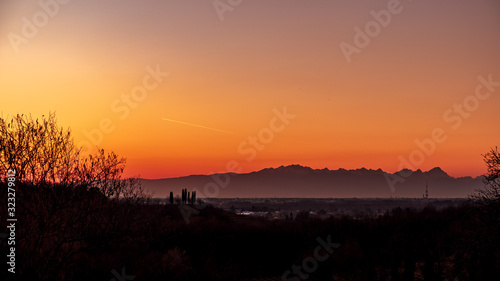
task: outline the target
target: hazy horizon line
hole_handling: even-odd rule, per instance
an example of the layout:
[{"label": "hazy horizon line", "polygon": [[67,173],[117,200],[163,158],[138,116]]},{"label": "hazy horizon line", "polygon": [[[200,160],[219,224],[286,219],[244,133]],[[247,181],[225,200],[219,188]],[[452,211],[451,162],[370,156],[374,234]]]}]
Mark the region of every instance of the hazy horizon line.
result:
[{"label": "hazy horizon line", "polygon": [[477,178],[483,176],[483,174],[478,175],[474,176],[475,175],[455,176],[450,174],[444,170],[440,166],[436,166],[430,169],[425,171],[419,168],[420,169],[413,170],[406,168],[393,172],[386,171],[381,168],[376,169],[363,167],[352,169],[341,168],[335,169],[331,169],[327,167],[321,168],[313,168],[309,166],[305,166],[300,164],[290,164],[288,165],[282,165],[275,167],[268,167],[256,170],[251,171],[233,172],[228,171],[224,172],[210,172],[206,174],[188,174],[177,176],[166,177],[156,178],[144,178],[139,175],[137,178],[145,180],[155,180],[172,179],[188,177],[193,176],[208,176],[220,174],[236,174],[240,175],[253,173],[260,172],[267,169],[274,169],[285,168],[295,166],[299,166],[303,168],[308,168],[312,170],[319,171],[323,170],[334,171],[344,170],[347,171],[354,171],[361,170],[376,171],[380,170],[385,173],[391,174],[395,174],[403,170],[410,170],[414,172],[420,171],[424,173],[428,172],[434,169],[438,168],[449,176],[455,178],[462,178],[466,177]]}]

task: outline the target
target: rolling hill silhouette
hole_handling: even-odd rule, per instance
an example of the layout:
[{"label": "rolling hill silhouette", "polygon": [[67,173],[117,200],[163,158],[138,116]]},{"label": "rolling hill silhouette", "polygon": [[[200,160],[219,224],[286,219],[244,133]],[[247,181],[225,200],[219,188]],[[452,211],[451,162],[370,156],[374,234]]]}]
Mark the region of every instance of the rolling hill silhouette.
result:
[{"label": "rolling hill silhouette", "polygon": [[[363,168],[353,170],[337,169],[339,170],[315,169],[299,165],[289,165],[276,168],[267,168],[255,172],[239,174],[233,173],[206,175],[194,175],[183,177],[150,180],[146,179],[141,179],[145,188],[154,192],[154,197],[161,198],[167,197],[172,190],[176,194],[180,194],[182,188],[197,190],[198,198],[210,197],[229,198],[275,197],[282,198],[374,198],[402,197],[415,198],[422,198],[427,184],[429,188],[429,198],[463,198],[475,192],[476,189],[483,187],[482,176],[474,178],[470,177],[451,177],[438,166],[424,173],[420,170],[411,171],[411,175],[404,177],[410,170],[403,170],[393,174],[385,172],[380,169],[375,170]],[[393,191],[386,178],[401,180],[395,183]]]}]

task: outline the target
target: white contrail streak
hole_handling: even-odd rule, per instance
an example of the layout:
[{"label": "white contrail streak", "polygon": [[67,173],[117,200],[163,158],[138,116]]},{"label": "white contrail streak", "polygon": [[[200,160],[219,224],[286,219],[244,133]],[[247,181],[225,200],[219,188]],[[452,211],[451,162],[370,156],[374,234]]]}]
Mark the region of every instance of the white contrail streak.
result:
[{"label": "white contrail streak", "polygon": [[228,133],[232,134],[232,132],[230,132],[214,128],[204,126],[190,123],[180,121],[164,118],[161,119],[163,120],[173,122],[190,126],[192,126],[207,129],[220,132]]}]

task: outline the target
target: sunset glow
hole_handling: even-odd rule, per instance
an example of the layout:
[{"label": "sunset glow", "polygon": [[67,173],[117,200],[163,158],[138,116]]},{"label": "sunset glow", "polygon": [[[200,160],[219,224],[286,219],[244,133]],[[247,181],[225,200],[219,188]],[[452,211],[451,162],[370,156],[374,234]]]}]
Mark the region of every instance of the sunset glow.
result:
[{"label": "sunset glow", "polygon": [[[477,176],[486,172],[481,155],[500,144],[500,55],[500,2],[492,0],[468,1],[267,1],[246,1],[221,14],[210,1],[55,1],[46,10],[36,1],[9,1],[0,3],[0,73],[1,113],[4,117],[22,113],[38,117],[55,111],[60,125],[71,128],[77,143],[87,148],[94,144],[127,158],[126,176],[161,178],[234,171],[247,172],[284,165],[298,164],[315,168],[344,169],[368,168],[394,172],[410,165],[413,169],[429,170],[437,166],[453,176]],[[341,46],[352,46],[347,56]],[[43,24],[42,12],[47,15],[47,23]]]}]

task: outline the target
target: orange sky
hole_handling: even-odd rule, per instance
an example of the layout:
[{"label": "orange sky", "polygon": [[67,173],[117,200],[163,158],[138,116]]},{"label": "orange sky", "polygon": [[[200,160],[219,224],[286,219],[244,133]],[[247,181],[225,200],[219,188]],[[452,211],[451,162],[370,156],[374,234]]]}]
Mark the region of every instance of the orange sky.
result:
[{"label": "orange sky", "polygon": [[[0,5],[0,75],[1,113],[4,117],[20,113],[30,113],[36,116],[56,111],[59,124],[72,129],[77,144],[90,144],[87,131],[99,146],[114,151],[127,158],[126,175],[156,178],[227,171],[227,162],[237,161],[239,170],[246,172],[288,164],[299,164],[319,168],[379,168],[391,172],[399,170],[402,157],[407,160],[414,156],[413,168],[428,170],[438,165],[453,176],[479,175],[485,172],[481,155],[500,143],[499,119],[500,83],[500,2],[492,0],[470,1],[355,1],[245,1],[220,15],[211,1],[70,1],[66,4],[46,0],[45,10],[37,1],[2,1]],[[363,30],[375,21],[372,12],[379,14],[390,13],[391,19],[374,34],[367,46],[361,47],[347,59],[340,48],[342,42],[355,47],[356,26]],[[434,140],[423,149],[415,143],[431,137],[436,128],[442,128],[441,144]],[[281,121],[273,110],[282,111],[286,107],[287,112],[295,117]],[[478,80],[479,76],[492,80],[488,89]],[[168,121],[161,118],[199,125],[195,126]],[[257,137],[257,145],[249,144],[252,137]],[[150,72],[162,72],[155,78]],[[129,95],[128,103],[121,98]],[[464,112],[457,111],[462,105]]]}]

